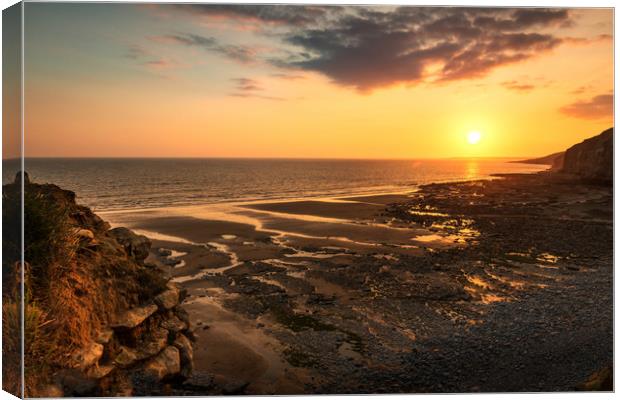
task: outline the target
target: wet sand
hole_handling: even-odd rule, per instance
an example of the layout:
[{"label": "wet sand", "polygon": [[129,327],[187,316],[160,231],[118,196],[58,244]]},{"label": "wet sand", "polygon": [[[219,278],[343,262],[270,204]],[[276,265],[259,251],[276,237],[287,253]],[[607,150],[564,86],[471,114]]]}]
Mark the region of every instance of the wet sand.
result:
[{"label": "wet sand", "polygon": [[[126,226],[153,239],[153,249],[147,261],[160,268],[189,290],[186,305],[196,332],[195,370],[214,375],[219,385],[236,384],[249,394],[347,393],[539,390],[569,390],[611,359],[611,188],[578,184],[542,174],[513,176],[500,180],[429,185],[410,193],[322,199],[226,204],[102,214],[111,224]],[[512,372],[521,384],[506,382],[505,373]],[[514,344],[525,344],[530,353],[515,352]],[[545,371],[545,365],[555,365],[554,372]]]}]

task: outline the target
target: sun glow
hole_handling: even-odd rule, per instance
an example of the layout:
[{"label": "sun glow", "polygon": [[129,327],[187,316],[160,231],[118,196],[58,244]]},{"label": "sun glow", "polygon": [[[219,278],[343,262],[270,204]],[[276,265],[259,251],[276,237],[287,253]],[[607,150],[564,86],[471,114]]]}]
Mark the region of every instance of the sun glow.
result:
[{"label": "sun glow", "polygon": [[467,134],[467,140],[470,144],[474,145],[478,143],[481,139],[481,133],[477,131],[472,131]]}]

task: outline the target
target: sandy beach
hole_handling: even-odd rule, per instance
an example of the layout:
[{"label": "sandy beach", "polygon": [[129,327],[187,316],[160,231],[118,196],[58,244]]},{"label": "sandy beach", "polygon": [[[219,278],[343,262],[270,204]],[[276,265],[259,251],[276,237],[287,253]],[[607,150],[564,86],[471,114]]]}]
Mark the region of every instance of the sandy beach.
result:
[{"label": "sandy beach", "polygon": [[[102,213],[114,225],[125,226],[154,240],[148,262],[158,267],[189,291],[185,305],[195,329],[195,371],[211,378],[198,389],[187,385],[174,389],[182,395],[226,386],[230,392],[259,394],[504,391],[509,390],[544,391],[571,390],[611,360],[612,192],[608,187],[578,185],[547,174],[509,176],[494,180],[427,185],[408,193],[226,204]],[[591,289],[602,293],[595,299],[588,296]]]}]

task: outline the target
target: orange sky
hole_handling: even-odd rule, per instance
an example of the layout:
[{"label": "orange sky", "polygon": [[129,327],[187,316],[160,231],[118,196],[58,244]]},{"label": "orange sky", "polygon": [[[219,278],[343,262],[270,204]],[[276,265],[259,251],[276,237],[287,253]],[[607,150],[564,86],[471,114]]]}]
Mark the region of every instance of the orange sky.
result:
[{"label": "orange sky", "polygon": [[[429,158],[475,156],[536,156],[562,150],[613,125],[613,74],[612,9],[502,9],[310,7],[159,5],[27,3],[25,18],[26,54],[25,82],[26,156],[117,157],[332,157],[355,158]],[[466,136],[469,131],[480,131],[483,139],[476,145],[467,144]]]}]

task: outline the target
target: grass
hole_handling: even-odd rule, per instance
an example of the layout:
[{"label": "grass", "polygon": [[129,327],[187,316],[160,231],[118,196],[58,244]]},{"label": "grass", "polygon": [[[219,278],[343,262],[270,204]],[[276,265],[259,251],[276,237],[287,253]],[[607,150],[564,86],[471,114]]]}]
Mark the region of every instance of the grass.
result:
[{"label": "grass", "polygon": [[[72,195],[52,185],[27,184],[24,195],[24,264],[25,342],[25,396],[36,396],[38,388],[48,382],[55,370],[71,367],[71,355],[86,344],[119,312],[149,299],[165,287],[165,281],[162,277],[129,259],[116,241],[100,232],[97,237],[101,245],[95,249],[89,248],[75,234],[76,227],[95,231],[95,227],[81,226],[71,215],[78,210]],[[3,380],[5,389],[19,395],[20,370],[21,328],[19,311],[21,271],[17,262],[20,256],[20,194],[18,185],[4,185],[3,190],[3,251],[5,255],[3,259]]]}]

